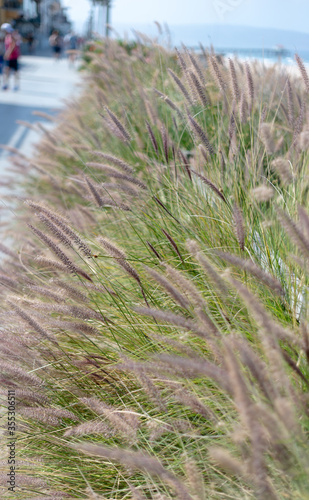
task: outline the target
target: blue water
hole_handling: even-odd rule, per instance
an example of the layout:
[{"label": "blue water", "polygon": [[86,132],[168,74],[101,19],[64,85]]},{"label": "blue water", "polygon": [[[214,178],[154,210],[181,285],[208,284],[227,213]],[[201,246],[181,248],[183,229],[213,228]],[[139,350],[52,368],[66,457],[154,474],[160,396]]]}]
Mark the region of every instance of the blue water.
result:
[{"label": "blue water", "polygon": [[270,59],[275,60],[277,57],[275,49],[279,46],[284,49],[283,62],[290,63],[294,60],[294,55],[296,51],[305,62],[309,62],[309,33],[305,33],[293,31],[242,26],[214,25],[183,25],[166,27],[162,26],[163,33],[159,34],[156,24],[129,26],[115,24],[115,28],[121,37],[126,37],[130,39],[134,39],[134,30],[145,34],[151,37],[156,37],[160,43],[174,47],[183,44],[189,47],[198,49],[201,43],[206,49],[212,45],[217,52],[227,54],[237,54],[242,57],[252,57],[260,59]]}]

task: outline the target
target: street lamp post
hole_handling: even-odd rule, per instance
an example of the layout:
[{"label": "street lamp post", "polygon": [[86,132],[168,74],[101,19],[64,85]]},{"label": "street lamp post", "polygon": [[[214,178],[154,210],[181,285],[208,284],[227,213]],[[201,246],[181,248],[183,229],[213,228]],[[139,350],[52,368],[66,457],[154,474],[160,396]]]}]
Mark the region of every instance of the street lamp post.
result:
[{"label": "street lamp post", "polygon": [[107,39],[109,35],[110,11],[111,3],[111,0],[93,0],[93,4],[100,4],[105,7],[106,12],[105,23],[105,35]]},{"label": "street lamp post", "polygon": [[109,35],[110,15],[110,12],[111,0],[107,0],[106,7],[106,20],[105,33],[107,39]]}]

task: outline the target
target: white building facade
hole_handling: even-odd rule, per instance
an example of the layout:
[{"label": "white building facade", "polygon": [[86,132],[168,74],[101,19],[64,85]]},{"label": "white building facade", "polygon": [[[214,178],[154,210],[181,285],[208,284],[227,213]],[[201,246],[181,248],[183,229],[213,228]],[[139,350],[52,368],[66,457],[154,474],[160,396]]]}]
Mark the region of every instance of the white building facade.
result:
[{"label": "white building facade", "polygon": [[57,29],[61,34],[65,34],[71,30],[71,24],[68,19],[66,13],[66,8],[63,7],[60,0],[42,0],[40,4],[41,31],[42,34],[48,36],[51,34],[52,30]]}]

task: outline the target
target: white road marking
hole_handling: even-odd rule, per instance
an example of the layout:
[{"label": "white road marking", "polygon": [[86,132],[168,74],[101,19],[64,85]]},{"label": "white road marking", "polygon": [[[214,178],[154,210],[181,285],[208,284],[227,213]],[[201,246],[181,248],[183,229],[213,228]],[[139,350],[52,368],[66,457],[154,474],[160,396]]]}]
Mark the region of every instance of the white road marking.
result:
[{"label": "white road marking", "polygon": [[[16,147],[20,139],[25,132],[25,128],[23,125],[19,125],[15,131],[7,145],[7,146],[12,147]],[[3,159],[7,157],[10,154],[9,151],[5,150],[0,150],[0,158]]]},{"label": "white road marking", "polygon": [[19,148],[19,151],[23,154],[27,156],[31,156],[33,149],[34,144],[39,140],[41,134],[40,131],[37,131],[29,129],[28,132],[25,137]]},{"label": "white road marking", "polygon": [[[41,130],[28,129],[22,125],[19,125],[10,140],[7,146],[15,147],[19,142],[21,137],[25,134],[21,143],[18,148],[19,152],[28,157],[31,157],[33,153],[35,145],[38,143],[43,134]],[[0,150],[0,172],[4,174],[6,170],[9,170],[10,162],[9,158],[10,152],[6,150]],[[37,122],[42,124],[46,130],[52,130],[54,127],[54,123],[42,122]]]}]

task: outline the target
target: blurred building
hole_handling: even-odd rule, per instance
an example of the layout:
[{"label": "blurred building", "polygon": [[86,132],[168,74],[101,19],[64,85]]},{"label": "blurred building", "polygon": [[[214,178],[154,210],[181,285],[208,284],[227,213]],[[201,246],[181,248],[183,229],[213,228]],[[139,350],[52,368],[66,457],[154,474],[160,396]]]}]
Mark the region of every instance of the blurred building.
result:
[{"label": "blurred building", "polygon": [[37,17],[38,15],[38,6],[40,2],[37,2],[33,0],[23,0],[23,13],[25,18],[28,19],[32,19]]},{"label": "blurred building", "polygon": [[41,33],[47,36],[49,36],[54,29],[57,29],[61,34],[65,34],[69,32],[71,28],[71,23],[67,16],[67,8],[62,6],[60,0],[42,0],[40,4],[41,28]]},{"label": "blurred building", "polygon": [[19,17],[23,10],[23,0],[0,0],[0,24],[4,23],[5,22],[10,22],[10,21]]},{"label": "blurred building", "polygon": [[61,0],[0,0],[0,24],[6,22],[10,22],[18,28],[20,32],[39,31],[44,35],[49,36],[53,29],[57,29],[63,34],[67,33],[71,29],[71,24],[67,17],[66,11],[67,9],[61,5]]}]

